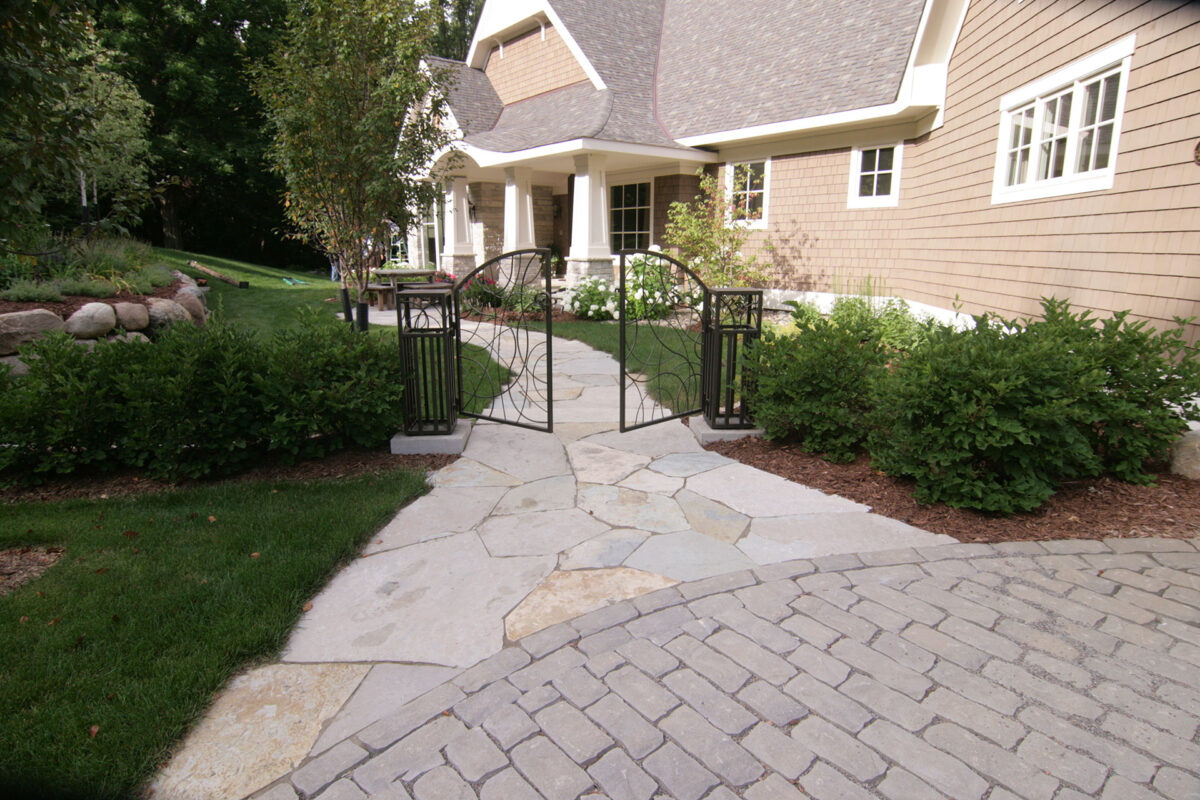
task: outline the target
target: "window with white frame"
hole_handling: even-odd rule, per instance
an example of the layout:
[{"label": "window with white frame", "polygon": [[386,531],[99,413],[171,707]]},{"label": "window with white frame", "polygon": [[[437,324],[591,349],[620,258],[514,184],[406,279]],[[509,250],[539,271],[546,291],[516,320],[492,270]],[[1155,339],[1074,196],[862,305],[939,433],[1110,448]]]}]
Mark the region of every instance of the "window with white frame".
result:
[{"label": "window with white frame", "polygon": [[743,223],[750,227],[765,227],[767,219],[770,164],[769,160],[732,163],[726,165],[726,190],[732,220]]},{"label": "window with white frame", "polygon": [[903,147],[902,142],[892,145],[869,148],[854,147],[851,152],[851,164],[847,200],[848,208],[870,208],[894,206],[898,204],[901,162]]},{"label": "window with white frame", "polygon": [[612,253],[624,249],[647,249],[650,243],[651,225],[651,184],[646,182],[610,186],[610,232]]},{"label": "window with white frame", "polygon": [[1079,61],[1005,95],[1001,102],[1000,134],[993,185],[992,201],[997,203],[1034,199],[1111,188],[1114,181],[1118,139],[1135,38],[1133,34]]}]

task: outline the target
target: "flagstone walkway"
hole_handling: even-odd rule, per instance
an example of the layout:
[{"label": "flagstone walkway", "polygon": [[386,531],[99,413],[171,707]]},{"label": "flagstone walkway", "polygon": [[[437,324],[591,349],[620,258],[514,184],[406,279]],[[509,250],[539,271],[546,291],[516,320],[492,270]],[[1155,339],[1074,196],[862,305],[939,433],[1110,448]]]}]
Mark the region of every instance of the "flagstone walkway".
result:
[{"label": "flagstone walkway", "polygon": [[476,425],[462,458],[432,476],[433,491],[404,509],[311,604],[281,660],[236,679],[155,783],[156,797],[183,798],[362,798],[722,798],[1013,797],[1071,798],[1113,787],[1111,798],[1176,797],[1197,783],[1200,645],[1200,554],[1190,542],[1148,542],[1136,556],[1098,544],[964,546],[703,450],[681,421],[618,434],[616,362],[577,343],[554,340],[555,433],[547,434],[490,423]]}]

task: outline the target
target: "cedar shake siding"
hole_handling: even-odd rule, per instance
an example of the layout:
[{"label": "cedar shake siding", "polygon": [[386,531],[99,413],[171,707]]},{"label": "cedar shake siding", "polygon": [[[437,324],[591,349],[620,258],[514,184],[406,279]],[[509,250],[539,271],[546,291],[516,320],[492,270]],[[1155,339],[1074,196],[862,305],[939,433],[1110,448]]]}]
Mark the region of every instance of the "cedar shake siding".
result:
[{"label": "cedar shake siding", "polygon": [[[784,287],[845,291],[869,275],[879,291],[944,307],[960,302],[969,314],[989,309],[1011,316],[1037,314],[1039,297],[1054,296],[1106,313],[1128,308],[1162,328],[1175,316],[1200,316],[1200,167],[1193,160],[1200,128],[1200,3],[1171,0],[1062,0],[1046,3],[977,0],[971,4],[950,63],[944,126],[904,145],[898,207],[847,210],[850,148],[773,157],[768,230],[751,236],[756,245],[770,239],[773,283]],[[1002,97],[1135,32],[1136,36],[1112,189],[995,204],[992,199]],[[1191,326],[1190,339],[1197,340],[1200,326]]]},{"label": "cedar shake siding", "polygon": [[484,70],[502,103],[506,105],[589,79],[555,28],[547,24],[543,41],[542,29],[538,28],[504,43],[502,57],[499,48],[492,48]]}]

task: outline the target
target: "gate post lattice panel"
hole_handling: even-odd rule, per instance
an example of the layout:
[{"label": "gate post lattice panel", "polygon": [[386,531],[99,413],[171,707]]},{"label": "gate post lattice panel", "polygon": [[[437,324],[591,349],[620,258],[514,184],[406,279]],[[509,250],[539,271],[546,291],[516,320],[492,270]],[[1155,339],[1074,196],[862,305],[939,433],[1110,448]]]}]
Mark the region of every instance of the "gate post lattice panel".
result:
[{"label": "gate post lattice panel", "polygon": [[453,432],[457,421],[457,381],[454,307],[451,290],[447,288],[403,289],[397,292],[398,334],[399,357],[404,378],[403,406],[404,410],[404,434],[409,435],[445,435]]},{"label": "gate post lattice panel", "polygon": [[702,379],[703,317],[707,290],[701,279],[681,263],[660,252],[644,250],[621,251],[619,284],[620,431],[627,431],[700,412],[702,408]]},{"label": "gate post lattice panel", "polygon": [[[458,323],[458,406],[459,414],[549,432],[553,427],[552,392],[551,297],[549,250],[540,248],[505,253],[481,265],[457,281],[453,291]],[[501,365],[500,375],[488,361]]]},{"label": "gate post lattice panel", "polygon": [[743,382],[744,352],[746,346],[761,336],[763,304],[763,292],[759,289],[714,289],[709,291],[710,301],[706,309],[704,380],[704,417],[712,429],[746,429],[754,427],[745,398]]}]

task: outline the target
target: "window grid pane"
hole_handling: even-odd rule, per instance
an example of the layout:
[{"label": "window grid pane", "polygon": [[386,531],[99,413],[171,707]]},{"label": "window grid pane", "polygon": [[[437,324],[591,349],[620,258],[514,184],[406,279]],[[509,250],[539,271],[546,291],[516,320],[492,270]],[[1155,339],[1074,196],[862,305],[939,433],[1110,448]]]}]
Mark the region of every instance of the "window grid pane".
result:
[{"label": "window grid pane", "polygon": [[765,199],[765,162],[733,164],[732,188],[730,197],[731,215],[736,220],[758,221],[762,219]]},{"label": "window grid pane", "polygon": [[886,197],[891,195],[891,190],[895,147],[861,150],[859,190],[859,197]]},{"label": "window grid pane", "polygon": [[617,185],[610,187],[610,236],[611,246],[614,252],[624,249],[644,249],[650,245],[650,184],[648,183]]}]

